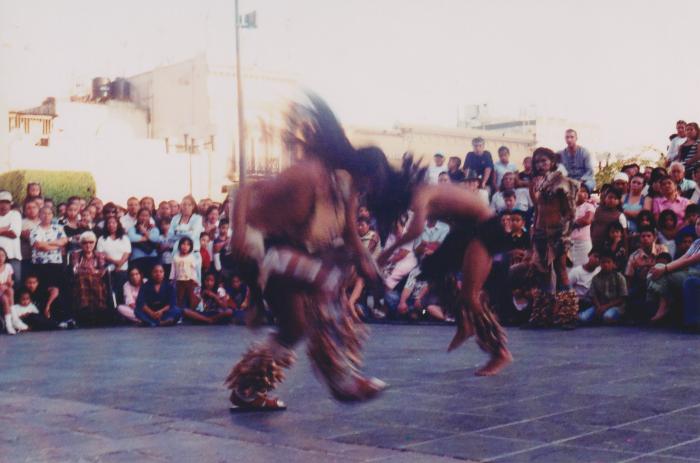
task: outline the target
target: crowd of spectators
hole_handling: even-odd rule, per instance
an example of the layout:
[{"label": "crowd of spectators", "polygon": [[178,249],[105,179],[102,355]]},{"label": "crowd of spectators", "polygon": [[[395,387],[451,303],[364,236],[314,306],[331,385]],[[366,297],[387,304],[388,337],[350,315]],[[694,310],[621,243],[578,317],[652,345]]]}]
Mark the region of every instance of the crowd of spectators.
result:
[{"label": "crowd of spectators", "polygon": [[[226,245],[231,235],[227,205],[205,199],[197,203],[192,197],[155,203],[154,198],[129,198],[125,208],[99,200],[73,197],[58,205],[43,195],[39,184],[31,183],[23,203],[17,206],[9,192],[0,190],[0,299],[7,333],[113,324],[164,326],[185,322],[198,324],[243,323],[251,291],[226,258]],[[557,171],[579,182],[568,259],[569,284],[579,297],[579,323],[678,323],[693,327],[700,325],[700,177],[697,124],[679,121],[666,157],[655,166],[624,165],[609,184],[596,185],[591,156],[579,143],[575,130],[565,131],[565,147],[557,153]],[[507,249],[496,257],[485,291],[486,299],[505,324],[529,325],[531,308],[540,288],[525,273],[512,271],[532,257],[531,231],[535,214],[531,183],[538,173],[529,156],[520,167],[511,162],[509,148],[501,146],[495,163],[482,138],[472,140],[473,149],[464,158],[436,153],[427,171],[426,181],[436,185],[451,183],[474,193],[499,216],[507,238]],[[350,308],[365,320],[392,319],[450,321],[454,316],[460,275],[451,276],[452,285],[437,286],[420,279],[420,260],[436,251],[450,231],[450,224],[429,218],[421,237],[395,251],[381,271],[384,288],[371,287],[358,277],[346,288]],[[358,210],[357,232],[374,259],[402,235],[413,215],[408,210],[384,237],[380,235],[370,210],[363,206]]]}]

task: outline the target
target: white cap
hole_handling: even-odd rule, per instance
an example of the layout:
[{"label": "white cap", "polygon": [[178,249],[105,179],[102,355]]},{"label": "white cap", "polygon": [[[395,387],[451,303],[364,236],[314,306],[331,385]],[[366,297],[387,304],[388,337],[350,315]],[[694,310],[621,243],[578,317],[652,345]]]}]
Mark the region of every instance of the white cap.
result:
[{"label": "white cap", "polygon": [[613,182],[620,181],[629,182],[629,178],[627,174],[623,172],[619,172],[614,176],[613,181]]},{"label": "white cap", "polygon": [[11,202],[12,202],[12,194],[8,191],[0,191],[0,202],[4,201]]}]

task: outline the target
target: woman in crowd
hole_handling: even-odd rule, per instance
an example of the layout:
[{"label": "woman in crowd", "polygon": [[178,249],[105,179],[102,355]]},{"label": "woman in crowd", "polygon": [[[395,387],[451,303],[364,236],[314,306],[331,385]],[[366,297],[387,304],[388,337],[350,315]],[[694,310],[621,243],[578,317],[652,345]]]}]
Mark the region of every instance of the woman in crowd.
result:
[{"label": "woman in crowd", "polygon": [[623,196],[622,208],[628,222],[628,229],[630,233],[635,233],[637,230],[637,224],[636,220],[638,215],[644,208],[645,197],[642,193],[645,184],[643,175],[637,174],[630,179],[629,186],[629,192]]},{"label": "woman in crowd", "polygon": [[660,179],[661,195],[653,199],[652,210],[658,223],[659,220],[660,213],[666,210],[670,210],[673,211],[677,218],[677,223],[683,223],[685,215],[685,210],[689,202],[687,198],[682,197],[679,193],[676,184],[670,176],[666,176]]},{"label": "woman in crowd", "polygon": [[156,211],[155,205],[155,201],[152,197],[148,196],[144,196],[140,201],[139,203],[140,209],[146,208],[151,214],[151,216],[155,215]]},{"label": "woman in crowd", "polygon": [[218,233],[219,216],[220,216],[218,207],[214,206],[210,206],[206,211],[205,215],[204,228],[204,232],[208,233],[212,240],[215,239]]},{"label": "woman in crowd", "polygon": [[148,282],[144,283],[138,294],[135,310],[135,316],[145,325],[150,327],[167,326],[175,325],[180,319],[182,315],[182,311],[175,304],[176,294],[174,287],[165,278],[164,268],[159,264],[155,264],[152,270],[151,278]]},{"label": "woman in crowd", "polygon": [[594,215],[591,227],[591,236],[594,248],[601,249],[604,245],[610,224],[614,222],[618,222],[622,225],[623,229],[627,229],[627,220],[620,206],[622,198],[621,191],[613,187],[610,187],[606,189],[602,188],[601,196],[602,200]]},{"label": "woman in crowd", "polygon": [[107,323],[113,320],[107,308],[107,289],[104,280],[106,269],[104,256],[95,252],[97,237],[92,231],[86,231],[80,237],[81,250],[74,253],[71,260],[73,272],[73,297],[75,305],[75,314],[80,324],[91,325],[98,325]]},{"label": "woman in crowd", "polygon": [[197,284],[201,284],[201,265],[200,244],[200,235],[203,230],[203,226],[202,217],[195,212],[197,205],[196,201],[190,194],[183,198],[180,208],[180,212],[172,218],[168,233],[168,237],[174,244],[174,249],[179,249],[179,241],[184,237],[189,238],[193,246],[191,250],[198,269],[196,279]]},{"label": "woman in crowd", "polygon": [[668,174],[665,168],[657,167],[652,169],[646,184],[642,192],[645,196],[644,205],[644,210],[648,210],[651,211],[653,207],[653,200],[658,197],[662,196],[661,187],[660,182],[662,178],[667,176]]},{"label": "woman in crowd", "polygon": [[577,195],[576,206],[573,228],[571,235],[571,240],[572,244],[570,254],[571,259],[574,267],[585,264],[588,260],[588,256],[593,246],[592,243],[590,230],[596,207],[595,205],[590,202],[590,193],[586,184],[581,184],[580,188]]},{"label": "woman in crowd", "polygon": [[137,267],[142,275],[149,275],[152,268],[158,261],[158,246],[160,242],[160,233],[158,228],[154,224],[151,215],[151,209],[143,207],[137,212],[137,221],[135,225],[128,230],[128,237],[131,244],[132,251],[130,257],[132,267]]},{"label": "woman in crowd", "polygon": [[40,280],[49,286],[58,287],[60,291],[64,289],[64,278],[63,251],[68,242],[62,226],[53,223],[53,212],[50,207],[45,206],[40,209],[39,216],[40,222],[38,226],[33,229],[30,234],[30,240],[32,247],[32,263],[33,271],[38,275]]},{"label": "woman in crowd", "polygon": [[665,245],[672,257],[676,255],[676,244],[675,240],[678,229],[677,225],[678,219],[675,213],[671,210],[665,210],[658,216],[658,224],[657,243]]},{"label": "woman in crowd", "polygon": [[141,287],[143,283],[143,277],[141,272],[138,267],[134,267],[129,270],[129,280],[123,285],[124,303],[117,307],[118,312],[127,320],[133,323],[140,324],[140,320],[135,315],[136,301]]},{"label": "woman in crowd", "polygon": [[72,201],[67,205],[65,217],[61,220],[59,220],[59,224],[63,226],[64,231],[68,239],[68,243],[66,251],[66,255],[69,256],[75,251],[80,250],[80,245],[79,241],[80,235],[84,232],[89,230],[80,224],[80,210],[78,201]]},{"label": "woman in crowd", "polygon": [[93,198],[88,205],[88,207],[94,207],[95,209],[93,213],[93,219],[94,221],[97,217],[101,216],[103,209],[103,203],[101,199],[97,198]]},{"label": "woman in crowd", "polygon": [[26,190],[25,201],[37,199],[42,198],[43,200],[43,195],[42,188],[40,184],[36,182],[31,182],[27,184]]},{"label": "woman in crowd", "polygon": [[201,291],[202,305],[202,311],[183,307],[183,316],[188,319],[196,323],[210,324],[231,322],[230,321],[234,311],[228,306],[228,300],[226,292],[223,288],[217,286],[216,275],[212,273],[205,274],[203,286]]},{"label": "woman in crowd", "polygon": [[123,302],[123,298],[122,289],[124,284],[128,279],[128,261],[132,250],[131,243],[125,233],[120,222],[115,215],[109,215],[106,219],[103,234],[98,240],[96,251],[102,255],[106,264],[108,285],[113,309]]},{"label": "woman in crowd", "polygon": [[499,191],[494,194],[491,201],[491,209],[498,213],[499,213],[506,209],[506,206],[503,195],[505,191],[514,190],[516,195],[516,201],[514,209],[519,210],[527,213],[533,206],[530,194],[527,188],[516,188],[516,175],[512,172],[505,172],[500,183]]}]

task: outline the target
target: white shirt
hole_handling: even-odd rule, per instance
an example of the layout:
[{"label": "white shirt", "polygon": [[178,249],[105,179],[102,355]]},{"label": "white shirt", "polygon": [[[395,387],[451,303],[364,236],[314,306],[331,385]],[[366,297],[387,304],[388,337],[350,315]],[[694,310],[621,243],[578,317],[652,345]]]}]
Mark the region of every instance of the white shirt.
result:
[{"label": "white shirt", "polygon": [[513,173],[517,172],[517,166],[512,163],[503,164],[500,161],[494,162],[494,169],[496,176],[496,188],[500,188],[502,179],[506,172],[511,172]]},{"label": "white shirt", "polygon": [[20,213],[15,210],[11,210],[6,214],[0,217],[0,228],[8,227],[16,234],[16,238],[9,238],[4,236],[0,236],[0,246],[6,251],[8,259],[22,259],[21,252],[20,237],[22,226],[22,219]]},{"label": "white shirt", "polygon": [[137,217],[133,217],[131,216],[127,213],[122,216],[119,220],[125,232],[129,230],[131,228],[136,225],[137,221]]},{"label": "white shirt", "polygon": [[[120,239],[116,239],[101,237],[97,240],[96,251],[104,254],[111,259],[117,260],[121,259],[124,253],[131,253],[131,243],[125,233]],[[128,260],[117,270],[127,271],[128,267]],[[109,264],[107,268],[113,272],[115,268],[114,264]]]},{"label": "white shirt", "polygon": [[669,143],[668,154],[668,161],[671,162],[677,158],[679,154],[679,149],[681,145],[687,141],[687,138],[676,137]]},{"label": "white shirt", "polygon": [[579,297],[585,297],[591,286],[593,277],[600,272],[600,265],[592,272],[586,271],[583,266],[578,266],[571,269],[568,274],[571,285]]},{"label": "white shirt", "polygon": [[450,230],[450,226],[445,223],[440,221],[436,221],[435,225],[432,227],[425,226],[424,230],[419,238],[414,241],[414,249],[424,242],[432,243],[437,242],[442,243],[446,237]]},{"label": "white shirt", "polygon": [[426,177],[427,182],[430,184],[438,184],[439,175],[444,172],[447,173],[448,171],[447,165],[444,162],[442,166],[432,165],[428,167]]},{"label": "white shirt", "polygon": [[12,266],[8,263],[3,264],[5,265],[0,270],[0,284],[11,283],[13,280],[13,270]]}]

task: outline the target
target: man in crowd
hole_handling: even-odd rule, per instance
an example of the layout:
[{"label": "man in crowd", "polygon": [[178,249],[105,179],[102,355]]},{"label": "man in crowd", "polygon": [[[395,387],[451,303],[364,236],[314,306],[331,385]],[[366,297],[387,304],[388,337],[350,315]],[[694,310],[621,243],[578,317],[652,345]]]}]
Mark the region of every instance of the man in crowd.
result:
[{"label": "man in crowd", "polygon": [[440,152],[436,152],[433,158],[433,165],[430,165],[427,172],[426,179],[429,184],[438,184],[439,175],[448,171],[448,167],[444,165],[444,155]]},{"label": "man in crowd", "polygon": [[461,158],[454,156],[450,156],[448,163],[448,173],[451,183],[460,183],[465,177],[464,171],[460,169],[461,165]]},{"label": "man in crowd", "polygon": [[509,148],[505,146],[501,146],[498,151],[498,162],[494,163],[495,183],[493,186],[496,192],[500,187],[502,178],[506,172],[517,173],[517,166],[509,161],[510,155]]},{"label": "man in crowd", "polygon": [[494,164],[492,158],[491,153],[485,150],[485,142],[483,138],[477,137],[472,140],[473,151],[469,152],[466,157],[464,164],[465,176],[468,178],[474,176],[479,179],[479,189],[485,189],[488,185],[494,168]]},{"label": "man in crowd", "polygon": [[657,256],[661,253],[669,251],[665,245],[656,242],[656,235],[655,230],[651,227],[642,227],[639,231],[639,241],[640,247],[629,256],[625,271],[630,299],[630,306],[632,309],[631,317],[640,321],[649,317],[642,308],[645,305],[646,297],[647,275],[649,270],[655,265]]},{"label": "man in crowd", "polygon": [[589,192],[595,190],[595,182],[590,153],[583,147],[577,144],[577,132],[572,129],[568,129],[565,134],[566,148],[558,153],[561,159],[562,164],[566,169],[570,178],[581,181],[589,188]]},{"label": "man in crowd", "polygon": [[19,212],[11,209],[12,203],[12,196],[10,192],[6,191],[0,191],[0,247],[5,250],[7,257],[7,262],[11,265],[13,272],[13,280],[16,287],[21,283],[21,247],[20,238],[22,227],[22,218]]},{"label": "man in crowd", "polygon": [[122,216],[119,220],[124,230],[127,231],[135,225],[137,221],[137,217],[140,207],[139,200],[134,197],[130,197],[127,201],[127,213]]},{"label": "man in crowd", "polygon": [[682,144],[686,142],[686,122],[682,120],[678,120],[676,124],[676,133],[671,136],[671,140],[668,148],[668,152],[666,164],[668,167],[672,162],[677,160],[679,153],[679,149]]},{"label": "man in crowd", "polygon": [[693,194],[697,186],[696,181],[685,178],[685,168],[683,164],[677,161],[675,161],[670,164],[669,173],[670,176],[677,185],[679,194],[686,198],[690,198]]}]

